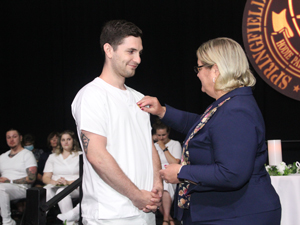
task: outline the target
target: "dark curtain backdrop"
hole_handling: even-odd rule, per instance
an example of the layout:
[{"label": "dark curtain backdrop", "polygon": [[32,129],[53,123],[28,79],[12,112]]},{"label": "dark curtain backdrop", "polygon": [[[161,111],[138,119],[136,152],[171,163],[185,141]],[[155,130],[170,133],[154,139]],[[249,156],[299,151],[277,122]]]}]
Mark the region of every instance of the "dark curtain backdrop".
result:
[{"label": "dark curtain backdrop", "polygon": [[[2,0],[0,4],[1,16],[1,88],[0,141],[1,153],[8,149],[5,138],[5,132],[12,127],[20,130],[23,134],[32,133],[37,137],[36,147],[45,147],[47,135],[52,131],[62,131],[66,129],[77,131],[72,117],[70,107],[72,100],[81,87],[101,74],[103,59],[99,45],[99,37],[103,23],[112,19],[124,19],[135,22],[144,32],[143,43],[144,49],[141,63],[134,77],[127,80],[128,85],[147,95],[157,96],[162,103],[200,114],[213,100],[201,91],[201,84],[193,70],[193,66],[196,65],[196,50],[201,43],[210,39],[222,36],[233,38],[243,46],[242,37],[242,24],[243,12],[246,0],[135,0],[48,0]],[[289,98],[277,92],[270,87],[253,71],[257,79],[257,83],[254,94],[265,119],[267,133],[265,139],[299,140],[300,123],[300,102]],[[182,141],[184,136],[172,131],[172,137]],[[293,146],[293,153],[291,157],[297,159],[299,151],[295,151],[300,146]]]}]

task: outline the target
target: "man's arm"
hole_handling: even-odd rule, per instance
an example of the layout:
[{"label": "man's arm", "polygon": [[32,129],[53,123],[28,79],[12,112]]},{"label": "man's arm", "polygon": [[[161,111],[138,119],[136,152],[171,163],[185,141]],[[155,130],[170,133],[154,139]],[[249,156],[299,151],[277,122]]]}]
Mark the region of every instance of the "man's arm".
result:
[{"label": "man's arm", "polygon": [[159,172],[161,169],[161,162],[157,151],[154,145],[154,143],[152,143],[152,151],[153,169],[153,176],[154,174],[153,183],[153,187],[152,192],[156,194],[155,199],[155,201],[153,198],[153,202],[156,203],[151,207],[152,206],[147,206],[148,209],[155,210],[161,205],[161,200],[163,189],[163,185],[162,180],[160,176]]},{"label": "man's arm", "polygon": [[144,209],[148,205],[154,204],[151,201],[151,199],[154,194],[148,191],[144,190],[139,190],[124,173],[119,166],[115,160],[107,150],[106,147],[107,141],[106,137],[82,130],[81,133],[81,137],[82,143],[87,159],[91,164],[95,171],[101,178],[105,182],[117,191],[131,200],[136,207],[140,209]]},{"label": "man's arm", "polygon": [[[30,184],[34,183],[34,182],[36,179],[37,167],[35,166],[31,167],[30,167],[26,169],[27,175],[26,177],[18,179],[12,181],[12,183],[19,184]],[[11,183],[11,180],[2,177],[2,182],[7,183]]]}]

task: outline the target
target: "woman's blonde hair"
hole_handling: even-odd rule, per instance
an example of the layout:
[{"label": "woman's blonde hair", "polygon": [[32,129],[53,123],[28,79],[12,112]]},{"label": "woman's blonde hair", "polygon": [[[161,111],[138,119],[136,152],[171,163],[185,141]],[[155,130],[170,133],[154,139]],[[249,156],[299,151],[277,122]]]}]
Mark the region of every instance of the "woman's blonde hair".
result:
[{"label": "woman's blonde hair", "polygon": [[55,153],[58,155],[62,153],[63,153],[63,149],[61,143],[61,139],[62,135],[67,134],[69,134],[73,140],[73,146],[71,151],[71,155],[73,152],[77,153],[77,152],[82,150],[80,149],[78,141],[76,139],[75,133],[73,131],[67,130],[59,134],[58,143],[56,150],[55,148]]},{"label": "woman's blonde hair", "polygon": [[254,86],[256,82],[254,75],[250,72],[248,61],[246,56],[241,46],[235,41],[229,38],[222,37],[210,40],[204,43],[198,48],[197,53],[198,60],[200,60],[206,68],[207,67],[212,68],[216,64],[220,73],[218,77],[215,82],[215,89],[227,92],[242,86]]}]

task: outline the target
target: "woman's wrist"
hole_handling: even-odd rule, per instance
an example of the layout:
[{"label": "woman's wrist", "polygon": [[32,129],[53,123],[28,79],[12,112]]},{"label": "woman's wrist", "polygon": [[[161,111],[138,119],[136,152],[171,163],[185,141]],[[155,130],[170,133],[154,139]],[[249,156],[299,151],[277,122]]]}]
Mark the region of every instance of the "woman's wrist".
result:
[{"label": "woman's wrist", "polygon": [[184,165],[181,165],[179,169],[177,174],[179,174],[181,170]]},{"label": "woman's wrist", "polygon": [[51,183],[49,184],[56,185],[56,181],[55,181],[51,179],[50,182]]},{"label": "woman's wrist", "polygon": [[161,120],[163,118],[166,112],[166,107],[164,106],[162,106],[162,111],[157,115]]},{"label": "woman's wrist", "polygon": [[184,181],[185,180],[178,177],[181,170],[184,165],[181,165],[178,171],[177,176],[177,178],[182,184]]}]

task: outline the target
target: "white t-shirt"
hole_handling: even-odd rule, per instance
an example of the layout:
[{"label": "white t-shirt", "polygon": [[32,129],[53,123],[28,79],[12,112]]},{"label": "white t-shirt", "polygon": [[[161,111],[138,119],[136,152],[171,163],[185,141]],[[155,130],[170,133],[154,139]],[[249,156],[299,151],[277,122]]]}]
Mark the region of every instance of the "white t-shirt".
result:
[{"label": "white t-shirt", "polygon": [[37,167],[37,163],[35,158],[32,152],[26,149],[21,150],[21,151],[11,158],[9,156],[10,150],[0,155],[0,171],[1,177],[5,177],[9,179],[10,180],[14,180],[23,178],[28,176],[26,169],[34,166]]},{"label": "white t-shirt", "polygon": [[[173,157],[177,159],[181,159],[182,152],[182,148],[180,142],[173,140],[171,140],[164,146],[168,147],[168,150]],[[158,152],[159,157],[160,157],[162,169],[165,169],[165,165],[169,165],[169,164],[165,156],[165,152],[164,154],[163,149],[161,149],[158,143],[155,143],[155,146]]]},{"label": "white t-shirt", "polygon": [[73,181],[79,178],[79,155],[83,153],[81,152],[73,152],[73,153],[69,155],[65,160],[62,155],[62,154],[57,155],[56,153],[52,153],[48,158],[45,164],[44,171],[42,172],[52,172],[52,179],[57,181],[60,177],[64,177],[66,180]]},{"label": "white t-shirt", "polygon": [[[81,130],[85,130],[108,138],[106,149],[114,158],[122,170],[135,185],[140,189],[151,191],[153,186],[153,175],[152,146],[150,117],[148,113],[142,111],[136,104],[144,95],[126,86],[126,90],[121,90],[108,84],[100,78],[95,78],[94,80],[82,88],[76,96],[72,104],[72,113],[77,125],[78,136],[80,137]],[[122,195],[103,181],[93,168],[86,158],[84,153],[84,159],[83,191],[82,210],[83,217],[97,219],[110,219],[123,218],[137,216],[139,211],[128,198]]]}]

